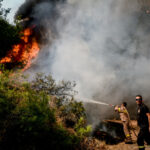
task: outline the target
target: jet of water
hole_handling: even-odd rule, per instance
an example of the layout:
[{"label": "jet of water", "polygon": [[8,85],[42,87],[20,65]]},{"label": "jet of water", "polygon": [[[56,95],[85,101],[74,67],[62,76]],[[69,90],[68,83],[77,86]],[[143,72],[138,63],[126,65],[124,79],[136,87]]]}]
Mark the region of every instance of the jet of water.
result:
[{"label": "jet of water", "polygon": [[114,107],[116,105],[108,104],[103,102],[92,100],[94,99],[81,98],[76,98],[76,99],[81,101],[85,103],[93,103],[103,105],[110,106]]}]

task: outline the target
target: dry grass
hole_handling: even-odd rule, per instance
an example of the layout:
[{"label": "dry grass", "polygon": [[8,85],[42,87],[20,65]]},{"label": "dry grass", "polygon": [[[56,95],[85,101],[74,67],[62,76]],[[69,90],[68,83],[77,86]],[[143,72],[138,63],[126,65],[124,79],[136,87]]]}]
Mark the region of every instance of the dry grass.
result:
[{"label": "dry grass", "polygon": [[98,139],[92,138],[85,138],[81,145],[81,149],[84,150],[108,150],[107,146],[106,146],[105,142],[97,140]]}]

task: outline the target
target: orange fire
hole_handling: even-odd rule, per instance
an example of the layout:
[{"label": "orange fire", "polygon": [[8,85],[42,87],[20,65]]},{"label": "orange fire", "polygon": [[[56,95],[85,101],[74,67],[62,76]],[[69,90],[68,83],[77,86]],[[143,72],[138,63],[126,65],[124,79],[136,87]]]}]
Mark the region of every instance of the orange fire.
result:
[{"label": "orange fire", "polygon": [[33,37],[32,36],[32,29],[30,28],[28,28],[24,30],[23,35],[21,39],[21,42],[18,44],[13,46],[12,50],[9,51],[6,57],[5,57],[0,60],[0,64],[13,63],[21,63],[26,66],[22,69],[24,70],[28,69],[30,67],[31,63],[31,61],[38,55],[40,48],[39,50],[39,46],[35,38]]}]

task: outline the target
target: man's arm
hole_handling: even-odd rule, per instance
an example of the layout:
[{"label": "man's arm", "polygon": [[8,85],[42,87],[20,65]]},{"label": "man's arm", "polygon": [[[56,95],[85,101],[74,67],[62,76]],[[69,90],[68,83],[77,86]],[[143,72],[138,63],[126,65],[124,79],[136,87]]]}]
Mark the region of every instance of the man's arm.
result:
[{"label": "man's arm", "polygon": [[147,117],[148,117],[149,125],[149,133],[150,131],[150,113],[146,113]]},{"label": "man's arm", "polygon": [[127,110],[124,108],[120,107],[117,105],[116,107],[115,105],[115,109],[114,107],[115,111],[117,111],[119,113],[127,113]]}]

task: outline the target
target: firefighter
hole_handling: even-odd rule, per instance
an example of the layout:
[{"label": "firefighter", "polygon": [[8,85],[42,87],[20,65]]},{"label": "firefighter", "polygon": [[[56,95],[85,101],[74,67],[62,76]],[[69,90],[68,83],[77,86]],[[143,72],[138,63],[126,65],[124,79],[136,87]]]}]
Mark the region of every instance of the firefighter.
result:
[{"label": "firefighter", "polygon": [[115,105],[115,111],[117,111],[119,113],[121,121],[122,121],[124,133],[126,137],[125,142],[127,144],[132,144],[132,140],[129,127],[130,119],[130,117],[126,107],[127,107],[127,103],[125,102],[123,102],[119,108],[118,104],[116,107]]},{"label": "firefighter", "polygon": [[140,128],[140,130],[138,134],[137,143],[139,147],[139,150],[145,150],[144,141],[146,141],[147,145],[150,146],[150,113],[148,108],[143,102],[142,97],[141,95],[137,95],[136,98],[136,102],[138,106],[137,111],[137,121],[138,125]]}]

